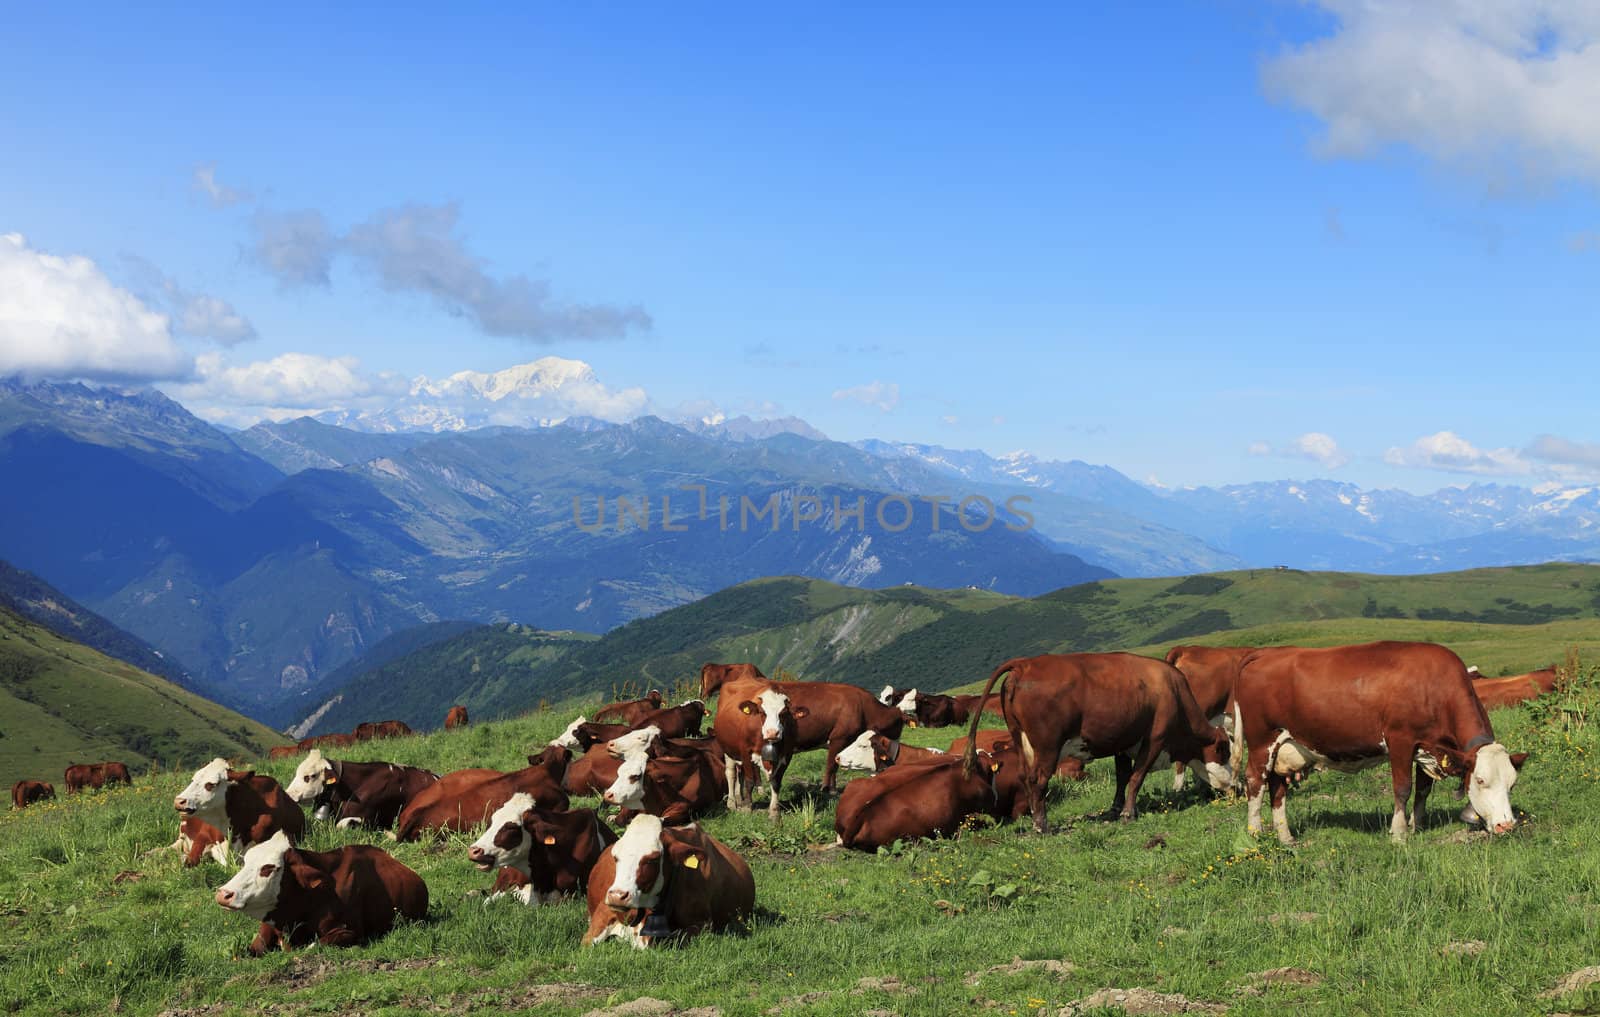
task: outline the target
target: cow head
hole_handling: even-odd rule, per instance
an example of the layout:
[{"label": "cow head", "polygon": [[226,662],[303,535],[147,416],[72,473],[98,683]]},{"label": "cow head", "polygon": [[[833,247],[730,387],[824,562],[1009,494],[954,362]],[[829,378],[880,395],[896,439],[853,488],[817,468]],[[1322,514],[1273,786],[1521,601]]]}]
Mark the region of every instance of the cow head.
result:
[{"label": "cow head", "polygon": [[220,829],[227,829],[228,824],[225,811],[227,790],[231,782],[229,766],[225,759],[219,757],[197,770],[188,786],[174,800],[174,809],[185,815],[193,815]]},{"label": "cow head", "polygon": [[299,804],[305,805],[315,801],[329,785],[336,783],[337,777],[329,761],[322,754],[319,749],[314,748],[298,766],[293,777],[285,789],[289,796]]},{"label": "cow head", "polygon": [[1231,738],[1224,728],[1213,725],[1210,729],[1210,741],[1202,747],[1199,760],[1190,760],[1190,768],[1215,792],[1225,792],[1233,787],[1234,779]]},{"label": "cow head", "polygon": [[916,726],[918,721],[919,703],[919,693],[917,689],[913,688],[903,694],[894,706],[912,725]]},{"label": "cow head", "polygon": [[648,758],[646,751],[640,750],[625,757],[618,769],[616,779],[603,795],[603,799],[606,803],[619,806],[624,809],[637,810],[642,809],[644,804],[644,781]]},{"label": "cow head", "polygon": [[862,732],[853,742],[836,756],[837,765],[846,769],[864,771],[870,773],[878,771],[878,764],[873,742],[875,732],[868,730]]},{"label": "cow head", "polygon": [[327,877],[318,870],[299,861],[292,851],[292,846],[284,832],[280,831],[267,841],[252,846],[244,853],[241,870],[215,892],[215,900],[220,906],[262,920],[276,907],[286,878],[308,889],[312,889],[327,885]]},{"label": "cow head", "polygon": [[529,873],[529,854],[533,843],[528,826],[535,804],[533,797],[525,793],[519,793],[514,795],[491,816],[487,829],[468,849],[468,859],[482,871],[488,872],[501,867],[515,868],[525,874]]},{"label": "cow head", "polygon": [[575,733],[579,727],[587,722],[586,717],[580,716],[575,720],[556,738],[551,740],[549,744],[562,746],[574,752],[583,752],[583,748]]},{"label": "cow head", "polygon": [[1517,781],[1519,769],[1527,757],[1526,753],[1511,754],[1499,742],[1490,742],[1463,759],[1448,758],[1452,768],[1459,766],[1468,775],[1464,778],[1471,810],[1492,834],[1503,834],[1513,829],[1517,821],[1509,800],[1510,791]]},{"label": "cow head", "polygon": [[900,698],[899,690],[895,689],[892,685],[886,685],[880,692],[877,697],[880,703],[886,706],[894,706],[895,702]]},{"label": "cow head", "polygon": [[617,737],[606,744],[607,752],[616,759],[626,759],[630,754],[647,752],[661,734],[660,728],[654,724]]},{"label": "cow head", "polygon": [[787,695],[770,688],[764,690],[754,699],[740,704],[739,711],[750,716],[759,716],[761,720],[761,758],[768,763],[776,758],[779,746],[786,736],[792,737],[795,730],[794,721],[809,715],[809,710],[803,706],[791,706]]}]

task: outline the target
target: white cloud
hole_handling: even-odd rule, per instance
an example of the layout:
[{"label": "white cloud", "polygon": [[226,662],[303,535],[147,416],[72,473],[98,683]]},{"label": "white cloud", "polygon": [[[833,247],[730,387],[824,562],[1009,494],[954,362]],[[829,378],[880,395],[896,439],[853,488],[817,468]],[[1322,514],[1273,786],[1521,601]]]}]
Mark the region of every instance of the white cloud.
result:
[{"label": "white cloud", "polygon": [[198,356],[194,380],[167,387],[170,394],[182,402],[239,408],[268,407],[313,411],[346,406],[372,396],[400,396],[408,390],[405,381],[389,374],[371,374],[361,371],[359,359],[352,357],[329,357],[304,353],[287,353],[265,360],[230,366],[219,353],[213,352]]},{"label": "white cloud", "polygon": [[92,260],[79,256],[60,257],[32,249],[21,234],[0,234],[0,375],[21,374],[33,377],[82,378],[129,381],[178,378],[190,373],[192,358],[175,343],[167,316],[151,308],[131,293],[113,284]]},{"label": "white cloud", "polygon": [[832,398],[836,401],[852,401],[876,408],[885,413],[890,412],[898,406],[900,399],[900,390],[898,384],[875,380],[867,384],[837,390],[832,393]]},{"label": "white cloud", "polygon": [[1284,446],[1276,447],[1265,441],[1252,442],[1247,449],[1248,454],[1255,456],[1275,456],[1308,460],[1317,463],[1328,470],[1336,470],[1348,464],[1352,457],[1340,447],[1335,439],[1323,432],[1306,432]]},{"label": "white cloud", "polygon": [[340,243],[320,211],[302,210],[281,213],[258,210],[252,220],[254,239],[251,255],[257,263],[275,277],[283,287],[299,285],[329,286],[332,261]]},{"label": "white cloud", "polygon": [[1600,5],[1584,0],[1391,0],[1315,0],[1338,21],[1332,34],[1290,49],[1265,62],[1262,81],[1269,96],[1308,110],[1324,123],[1318,149],[1330,156],[1365,157],[1390,144],[1408,145],[1436,159],[1452,163],[1511,160],[1512,168],[1534,173],[1600,177],[1600,45]]},{"label": "white cloud", "polygon": [[1383,460],[1389,465],[1464,474],[1500,476],[1525,476],[1534,472],[1534,468],[1518,450],[1509,448],[1481,449],[1452,431],[1447,430],[1419,438],[1409,446],[1389,448]]},{"label": "white cloud", "polygon": [[211,340],[223,346],[231,346],[258,338],[254,326],[228,302],[211,294],[188,290],[147,260],[133,255],[124,255],[123,259],[132,278],[132,286],[142,299],[163,308],[172,320],[174,329],[181,334]]},{"label": "white cloud", "polygon": [[216,175],[216,164],[212,162],[197,166],[193,173],[193,184],[195,188],[206,195],[212,205],[216,207],[224,207],[250,200],[250,192],[226,186],[218,181]]}]

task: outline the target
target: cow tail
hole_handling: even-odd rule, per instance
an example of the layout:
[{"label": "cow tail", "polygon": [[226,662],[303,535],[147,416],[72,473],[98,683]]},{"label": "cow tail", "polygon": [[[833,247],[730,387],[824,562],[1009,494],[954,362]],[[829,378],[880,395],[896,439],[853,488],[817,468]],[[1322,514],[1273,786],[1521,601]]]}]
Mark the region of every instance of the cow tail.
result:
[{"label": "cow tail", "polygon": [[976,764],[977,748],[977,734],[985,706],[998,680],[1020,663],[1020,659],[1012,659],[1002,664],[991,674],[972,712],[968,727],[968,743],[963,762],[963,776],[970,776]]}]

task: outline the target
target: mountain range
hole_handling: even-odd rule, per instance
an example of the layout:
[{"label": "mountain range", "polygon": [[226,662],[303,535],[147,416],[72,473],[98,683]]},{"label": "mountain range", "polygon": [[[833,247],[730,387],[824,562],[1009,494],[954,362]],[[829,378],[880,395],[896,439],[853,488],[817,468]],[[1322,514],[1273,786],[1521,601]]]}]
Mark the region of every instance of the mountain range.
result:
[{"label": "mountain range", "polygon": [[[396,633],[442,620],[533,625],[539,630],[600,633],[762,576],[796,575],[866,588],[919,585],[1029,596],[1112,576],[1178,575],[1264,565],[1403,573],[1600,556],[1600,488],[1450,487],[1425,497],[1316,479],[1173,491],[1140,485],[1109,466],[879,441],[835,443],[801,421],[709,418],[673,423],[648,415],[621,423],[570,413],[572,386],[597,386],[581,362],[548,359],[503,372],[418,381],[396,406],[322,419],[305,417],[229,431],[207,424],[159,392],[0,380],[0,485],[0,554],[146,643],[196,690],[276,725],[298,720],[335,672]],[[624,393],[599,392],[613,409],[630,405]]]}]

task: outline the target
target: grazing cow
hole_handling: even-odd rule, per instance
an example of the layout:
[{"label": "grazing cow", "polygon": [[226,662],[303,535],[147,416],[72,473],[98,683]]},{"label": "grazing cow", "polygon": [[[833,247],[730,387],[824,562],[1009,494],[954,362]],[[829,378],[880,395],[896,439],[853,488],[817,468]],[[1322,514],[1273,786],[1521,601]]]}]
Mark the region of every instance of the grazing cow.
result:
[{"label": "grazing cow", "polygon": [[[725,687],[714,723],[714,735],[725,753],[724,771],[729,808],[747,810],[751,807],[758,766],[767,779],[770,792],[768,810],[770,819],[776,820],[779,814],[782,780],[798,743],[798,725],[809,712],[805,706],[793,706],[786,694],[760,683],[738,682]],[[749,698],[738,699],[739,693],[750,693]]]},{"label": "grazing cow", "polygon": [[246,913],[262,923],[248,950],[257,958],[274,949],[304,946],[313,942],[338,947],[360,945],[389,932],[397,917],[420,922],[427,916],[428,892],[424,882],[416,873],[381,849],[365,845],[349,845],[327,852],[296,850],[281,831],[267,841],[246,850],[241,871],[216,891],[215,901],[225,909]]},{"label": "grazing cow", "polygon": [[444,723],[445,730],[452,730],[465,727],[469,725],[468,713],[465,707],[461,705],[456,705],[451,707],[447,713]]},{"label": "grazing cow", "polygon": [[323,735],[311,736],[300,740],[296,745],[296,750],[305,751],[315,748],[331,747],[336,748],[348,748],[357,744],[358,740],[354,735],[347,733],[332,733]]},{"label": "grazing cow", "polygon": [[[836,789],[837,755],[864,731],[870,730],[898,739],[906,719],[897,709],[883,705],[864,689],[851,685],[822,682],[769,682],[752,663],[721,665],[708,663],[702,667],[701,684],[702,699],[720,691],[720,702],[742,703],[752,701],[762,688],[771,688],[787,696],[796,720],[795,751],[804,751],[821,747],[826,749],[822,787],[826,794]],[[719,705],[718,722],[724,711]]]},{"label": "grazing cow", "polygon": [[622,758],[615,781],[604,792],[603,801],[620,808],[619,823],[626,824],[636,813],[643,812],[660,817],[669,826],[684,825],[721,800],[726,792],[708,755],[702,752],[693,752],[681,757],[662,754],[655,745],[648,749],[635,747]]},{"label": "grazing cow", "polygon": [[326,759],[318,749],[313,749],[298,767],[286,790],[298,804],[311,808],[314,819],[336,819],[337,827],[348,828],[362,825],[381,830],[393,826],[403,806],[441,778],[429,770],[378,761],[356,762]]},{"label": "grazing cow", "polygon": [[[1014,748],[1010,732],[1003,729],[983,729],[978,732],[976,742],[979,751],[994,754],[1001,754]],[[1088,775],[1085,761],[1072,756],[1063,756],[1056,769],[1056,776],[1064,780],[1081,781],[1087,779]],[[951,742],[948,752],[955,755],[964,755],[969,741],[965,735]],[[1020,767],[1014,767],[1015,772],[1011,774],[1011,778],[1021,778]]]},{"label": "grazing cow", "polygon": [[232,771],[225,760],[219,757],[197,770],[189,785],[174,800],[174,808],[185,816],[193,816],[226,833],[232,846],[238,850],[264,842],[281,830],[295,843],[303,836],[305,819],[301,810],[273,778],[250,771]]},{"label": "grazing cow", "polygon": [[[1230,759],[1239,760],[1243,757],[1242,733],[1237,731],[1227,705],[1230,701],[1239,670],[1244,660],[1257,647],[1181,645],[1170,648],[1165,657],[1166,662],[1177,669],[1184,677],[1203,714],[1230,733]],[[1174,790],[1182,790],[1186,769],[1182,764],[1174,763]]]},{"label": "grazing cow", "polygon": [[118,783],[131,786],[132,782],[131,775],[125,763],[113,761],[99,764],[103,769],[103,783],[107,785]]},{"label": "grazing cow", "polygon": [[[924,693],[912,688],[892,705],[901,711],[912,726],[936,728],[968,723],[973,710],[978,708],[981,695],[976,694],[948,695]],[[996,716],[1000,715],[998,701],[992,701],[985,705],[986,710]]]},{"label": "grazing cow", "polygon": [[664,707],[663,694],[658,690],[652,689],[641,699],[614,702],[599,709],[594,716],[595,722],[616,723],[633,726],[640,722],[646,715]]},{"label": "grazing cow", "polygon": [[409,736],[414,734],[413,730],[401,720],[386,720],[377,722],[365,722],[357,725],[352,736],[358,741],[364,741]]},{"label": "grazing cow", "polygon": [[[1019,658],[1003,663],[991,675],[984,691],[986,699],[1002,676],[1010,675],[1001,689],[1002,710],[1013,742],[1020,750],[1026,772],[1024,783],[1036,831],[1046,831],[1046,786],[1063,754],[1086,760],[1113,755],[1116,766],[1116,790],[1111,812],[1127,822],[1136,816],[1138,792],[1147,771],[1164,752],[1178,762],[1194,765],[1201,777],[1219,791],[1232,783],[1227,733],[1206,720],[1181,674],[1163,661],[1125,653],[1086,653]],[[981,714],[974,712],[967,737],[975,742]],[[969,770],[975,759],[976,745],[968,744],[966,758]]]},{"label": "grazing cow", "polygon": [[552,743],[539,754],[528,757],[529,767],[508,773],[487,769],[466,769],[447,774],[420,792],[405,805],[398,818],[397,839],[401,841],[417,840],[424,831],[442,832],[446,830],[467,831],[483,823],[514,794],[527,793],[545,808],[567,810],[569,798],[562,784],[572,754],[563,746]]},{"label": "grazing cow", "polygon": [[741,923],[754,913],[755,883],[747,862],[727,846],[696,827],[666,828],[658,817],[642,814],[633,819],[620,839],[603,852],[588,880],[587,895],[590,924],[582,940],[583,946],[614,938],[642,950],[666,938],[687,940],[704,931],[719,931]]},{"label": "grazing cow", "polygon": [[86,787],[98,790],[109,784],[118,783],[131,785],[131,777],[125,764],[118,762],[101,762],[103,763],[69,765],[64,772],[64,780],[68,793],[79,793]]},{"label": "grazing cow", "polygon": [[951,759],[950,754],[940,750],[906,745],[871,731],[863,733],[838,755],[839,765],[845,769],[876,773],[896,764],[932,762]]},{"label": "grazing cow", "polygon": [[273,760],[291,757],[298,755],[301,750],[298,745],[280,745],[269,748],[268,759]]},{"label": "grazing cow", "polygon": [[12,802],[14,808],[20,809],[37,802],[56,798],[54,786],[47,782],[37,780],[25,779],[14,783],[12,790]]},{"label": "grazing cow", "polygon": [[993,782],[1002,763],[985,753],[974,770],[968,772],[958,757],[916,765],[899,765],[869,778],[853,781],[844,788],[837,806],[835,826],[839,845],[869,852],[897,841],[952,835],[969,816],[976,814],[999,815],[999,802]]},{"label": "grazing cow", "polygon": [[561,898],[583,892],[589,875],[604,849],[617,840],[616,835],[593,810],[557,811],[538,807],[530,795],[516,794],[492,815],[486,831],[468,849],[469,860],[483,872],[499,871],[491,899],[508,893],[533,906],[556,903]]},{"label": "grazing cow", "polygon": [[1471,688],[1486,709],[1491,709],[1509,706],[1536,698],[1554,690],[1558,677],[1557,668],[1551,667],[1540,670],[1497,679],[1479,679],[1472,682]]},{"label": "grazing cow", "polygon": [[[1448,775],[1463,777],[1472,809],[1492,833],[1507,833],[1516,823],[1508,797],[1525,754],[1511,755],[1497,740],[1463,663],[1452,651],[1432,643],[1380,642],[1331,648],[1276,648],[1259,650],[1246,658],[1235,687],[1235,702],[1250,750],[1247,777],[1248,831],[1259,832],[1262,789],[1270,790],[1274,825],[1280,841],[1292,843],[1284,803],[1290,780],[1321,766],[1352,772],[1390,761],[1394,799],[1391,836],[1398,841],[1417,828],[1434,781]],[[1415,804],[1408,824],[1405,805],[1415,787]]]}]

